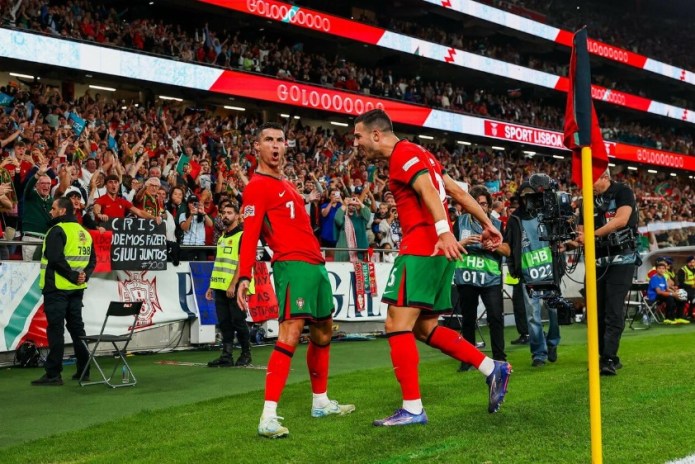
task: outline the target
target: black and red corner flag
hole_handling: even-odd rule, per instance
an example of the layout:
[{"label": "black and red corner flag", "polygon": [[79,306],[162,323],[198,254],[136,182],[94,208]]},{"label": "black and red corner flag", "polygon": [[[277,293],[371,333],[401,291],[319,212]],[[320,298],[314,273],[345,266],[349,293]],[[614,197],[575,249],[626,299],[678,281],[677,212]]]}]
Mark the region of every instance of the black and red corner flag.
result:
[{"label": "black and red corner flag", "polygon": [[587,31],[585,27],[574,34],[569,73],[569,85],[564,126],[564,146],[573,151],[572,172],[572,181],[582,187],[581,147],[591,147],[592,151],[593,181],[595,182],[608,167],[608,158],[591,96],[591,75],[587,42]]}]

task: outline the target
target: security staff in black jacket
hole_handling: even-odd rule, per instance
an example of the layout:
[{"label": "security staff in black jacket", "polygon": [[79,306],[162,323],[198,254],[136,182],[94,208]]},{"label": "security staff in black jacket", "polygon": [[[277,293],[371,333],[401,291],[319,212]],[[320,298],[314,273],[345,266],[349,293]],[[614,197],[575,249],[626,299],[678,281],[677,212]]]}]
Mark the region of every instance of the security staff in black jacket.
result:
[{"label": "security staff in black jacket", "polygon": [[[635,269],[641,262],[636,247],[638,212],[634,193],[628,185],[611,180],[609,171],[607,169],[594,184],[595,202],[594,218],[596,253],[598,337],[601,375],[616,375],[616,370],[622,367],[618,354],[619,345],[625,322],[623,312],[625,298],[631,287]],[[568,245],[584,245],[583,226],[579,224],[580,237],[574,242],[569,242]]]},{"label": "security staff in black jacket", "polygon": [[44,309],[47,321],[47,335],[49,351],[45,364],[45,375],[31,383],[35,386],[56,386],[64,384],[61,375],[64,350],[64,322],[71,337],[77,361],[77,371],[72,378],[77,380],[89,360],[89,352],[79,337],[85,335],[84,324],[82,318],[82,301],[87,282],[97,264],[90,234],[77,222],[71,200],[63,196],[53,201],[50,213],[52,219],[43,244],[41,258],[40,285],[44,298]]}]

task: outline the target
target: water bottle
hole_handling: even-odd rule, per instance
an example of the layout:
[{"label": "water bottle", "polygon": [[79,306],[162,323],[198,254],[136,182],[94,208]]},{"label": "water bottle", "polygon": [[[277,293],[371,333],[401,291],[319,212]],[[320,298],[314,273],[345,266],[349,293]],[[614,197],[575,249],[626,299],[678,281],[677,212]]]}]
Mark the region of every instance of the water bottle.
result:
[{"label": "water bottle", "polygon": [[122,383],[125,384],[130,382],[129,374],[129,370],[127,369],[125,365],[123,365],[122,368]]},{"label": "water bottle", "polygon": [[644,314],[642,318],[642,323],[645,325],[649,325],[650,323],[650,319],[648,314]]}]

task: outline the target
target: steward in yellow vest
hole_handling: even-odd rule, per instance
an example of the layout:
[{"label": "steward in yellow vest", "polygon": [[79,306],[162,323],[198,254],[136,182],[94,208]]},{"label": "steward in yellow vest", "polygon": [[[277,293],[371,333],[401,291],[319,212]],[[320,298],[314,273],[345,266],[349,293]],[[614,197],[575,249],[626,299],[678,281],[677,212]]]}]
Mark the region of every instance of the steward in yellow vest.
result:
[{"label": "steward in yellow vest", "polygon": [[[88,368],[89,353],[79,337],[85,335],[82,313],[82,302],[84,290],[96,264],[91,235],[77,222],[71,200],[62,196],[53,202],[50,214],[52,218],[42,248],[40,278],[39,285],[44,296],[44,309],[47,321],[47,335],[49,351],[45,364],[45,375],[31,383],[36,386],[55,386],[63,384],[61,375],[64,350],[64,325],[71,337],[77,361],[77,373],[72,377],[78,379],[84,368]],[[87,369],[85,379],[90,375]]]},{"label": "steward in yellow vest", "polygon": [[[206,293],[206,298],[211,302],[214,298],[219,329],[222,335],[222,352],[219,358],[208,363],[209,367],[247,366],[251,364],[250,341],[249,329],[246,320],[246,312],[239,308],[236,298],[236,290],[238,279],[237,272],[240,248],[243,231],[240,221],[239,208],[235,203],[228,202],[222,204],[219,211],[225,228],[223,235],[218,239],[216,254],[210,281],[210,285]],[[242,352],[235,365],[232,355],[235,334],[241,346]]]}]

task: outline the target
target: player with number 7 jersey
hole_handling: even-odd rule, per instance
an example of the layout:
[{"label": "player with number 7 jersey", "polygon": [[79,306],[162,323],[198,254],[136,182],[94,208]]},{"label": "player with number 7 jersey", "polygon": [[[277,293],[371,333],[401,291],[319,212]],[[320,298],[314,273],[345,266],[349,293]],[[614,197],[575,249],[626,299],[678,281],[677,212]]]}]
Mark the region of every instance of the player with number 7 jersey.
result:
[{"label": "player with number 7 jersey", "polygon": [[286,147],[286,142],[283,127],[275,123],[265,123],[259,127],[254,147],[258,154],[258,169],[245,189],[243,195],[242,215],[244,219],[244,239],[241,245],[239,269],[239,281],[236,291],[237,302],[242,309],[248,310],[247,296],[252,269],[256,259],[256,245],[262,233],[273,253],[273,276],[279,307],[279,329],[278,338],[269,360],[266,376],[265,401],[258,427],[258,435],[268,438],[279,438],[289,435],[289,430],[279,421],[283,418],[277,415],[277,406],[289,374],[292,358],[306,322],[310,330],[307,358],[312,394],[311,417],[342,416],[353,412],[356,406],[329,399],[327,391],[330,345],[332,334],[333,292],[318,241],[314,235],[303,199],[292,183],[283,178],[282,168]]}]

